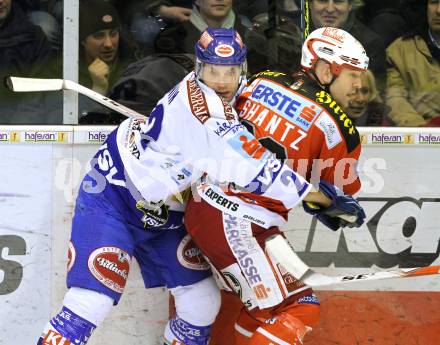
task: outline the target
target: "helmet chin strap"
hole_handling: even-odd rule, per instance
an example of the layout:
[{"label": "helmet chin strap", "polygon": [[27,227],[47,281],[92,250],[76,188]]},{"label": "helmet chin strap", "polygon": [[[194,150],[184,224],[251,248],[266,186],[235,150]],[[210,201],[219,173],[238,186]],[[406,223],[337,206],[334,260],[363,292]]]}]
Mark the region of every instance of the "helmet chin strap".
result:
[{"label": "helmet chin strap", "polygon": [[332,73],[332,78],[330,82],[327,84],[323,85],[325,91],[330,94],[330,87],[336,79],[337,77],[333,74]]},{"label": "helmet chin strap", "polygon": [[330,87],[336,79],[337,77],[332,72],[332,78],[330,82],[326,84],[323,84],[320,80],[316,74],[315,69],[314,69],[310,72],[309,72],[319,84],[326,92],[330,94]]}]

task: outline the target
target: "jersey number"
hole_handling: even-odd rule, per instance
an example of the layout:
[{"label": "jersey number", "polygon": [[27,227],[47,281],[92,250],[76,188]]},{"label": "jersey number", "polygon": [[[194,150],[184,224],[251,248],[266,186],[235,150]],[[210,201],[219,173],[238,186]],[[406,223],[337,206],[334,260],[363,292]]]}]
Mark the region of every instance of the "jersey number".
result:
[{"label": "jersey number", "polygon": [[[276,158],[283,161],[287,158],[287,151],[286,147],[271,137],[266,137],[258,139],[261,144],[270,151],[276,155]],[[290,143],[289,147],[297,151],[299,150],[298,144],[307,136],[307,133],[300,129],[296,129],[299,136],[293,141]],[[255,135],[254,128],[248,121],[242,121],[242,123],[246,128],[249,132]]]}]

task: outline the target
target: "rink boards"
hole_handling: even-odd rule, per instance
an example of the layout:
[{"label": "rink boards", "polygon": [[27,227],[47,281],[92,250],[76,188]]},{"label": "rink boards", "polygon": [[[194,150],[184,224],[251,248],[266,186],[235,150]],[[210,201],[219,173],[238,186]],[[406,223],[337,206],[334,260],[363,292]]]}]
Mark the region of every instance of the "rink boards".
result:
[{"label": "rink boards", "polygon": [[[75,194],[86,168],[86,163],[106,137],[112,127],[35,127],[0,127],[0,344],[33,344],[50,315],[59,309],[65,290],[64,286],[67,246]],[[363,153],[358,167],[364,188],[358,196],[367,214],[367,223],[359,229],[348,229],[331,232],[297,209],[293,211],[285,231],[300,256],[308,265],[328,274],[356,274],[382,269],[440,264],[439,254],[440,224],[440,131],[429,129],[378,128],[362,130]],[[420,344],[436,345],[440,323],[440,276],[361,283],[328,288],[318,292],[323,305],[321,322],[306,344],[324,345],[329,344]],[[164,289],[144,290],[137,267],[133,267],[125,295],[102,327],[98,328],[89,344],[118,343],[130,344],[160,344],[160,337],[168,315],[168,294]],[[225,319],[230,319],[236,309],[236,304],[228,300],[224,307]],[[216,338],[215,344],[228,344],[228,340]],[[215,330],[228,327],[228,323],[219,323]]]}]

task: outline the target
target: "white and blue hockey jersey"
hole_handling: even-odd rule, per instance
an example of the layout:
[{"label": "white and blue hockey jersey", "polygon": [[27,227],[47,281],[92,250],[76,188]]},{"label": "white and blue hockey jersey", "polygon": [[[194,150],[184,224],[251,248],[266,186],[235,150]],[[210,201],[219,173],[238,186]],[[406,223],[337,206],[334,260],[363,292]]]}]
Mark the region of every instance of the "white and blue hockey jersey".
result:
[{"label": "white and blue hockey jersey", "polygon": [[[199,183],[198,194],[217,208],[247,219],[265,227],[282,224],[285,220],[284,213],[298,203],[309,191],[310,186],[304,179],[282,163],[278,161],[240,124],[236,113],[229,103],[224,102],[212,89],[197,81],[193,72],[162,98],[147,119],[127,119],[112,133],[91,162],[91,169],[85,179],[89,192],[102,193],[121,209],[127,209],[125,213],[135,223],[140,221],[147,227],[164,225],[169,211],[184,212],[185,204],[182,193],[196,183],[206,173],[210,182]],[[226,191],[218,186],[230,182],[239,187]]]}]

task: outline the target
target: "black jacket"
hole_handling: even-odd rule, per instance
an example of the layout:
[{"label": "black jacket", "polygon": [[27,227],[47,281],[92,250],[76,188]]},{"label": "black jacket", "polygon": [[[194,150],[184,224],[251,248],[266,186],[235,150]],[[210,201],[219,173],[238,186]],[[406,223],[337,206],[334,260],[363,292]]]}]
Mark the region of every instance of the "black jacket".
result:
[{"label": "black jacket", "polygon": [[31,77],[35,76],[44,75],[47,68],[47,64],[50,60],[52,54],[50,45],[45,35],[41,29],[30,22],[20,8],[13,3],[11,11],[8,17],[0,28],[0,65],[2,76],[8,73],[20,76],[27,76]]},{"label": "black jacket", "polygon": [[28,104],[28,102],[38,104],[44,96],[40,93],[26,94],[20,94],[14,93],[6,88],[3,82],[6,76],[32,77],[36,78],[43,77],[50,77],[54,78],[55,71],[47,67],[51,65],[52,52],[50,44],[40,27],[33,25],[17,4],[12,3],[11,12],[0,28],[0,77],[2,81],[0,85],[0,103],[1,107],[0,116],[0,124],[47,124],[45,116],[46,112],[41,106],[33,106]]}]

